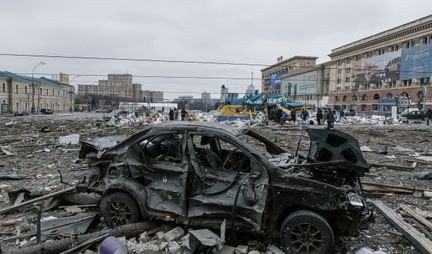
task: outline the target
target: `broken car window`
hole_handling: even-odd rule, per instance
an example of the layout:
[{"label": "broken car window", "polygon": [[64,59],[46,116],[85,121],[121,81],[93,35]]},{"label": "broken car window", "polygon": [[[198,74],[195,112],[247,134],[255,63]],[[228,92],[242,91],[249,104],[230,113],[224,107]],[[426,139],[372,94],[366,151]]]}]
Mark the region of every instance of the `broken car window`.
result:
[{"label": "broken car window", "polygon": [[194,152],[198,161],[199,165],[205,168],[216,169],[222,169],[232,171],[250,172],[250,159],[238,148],[233,144],[229,142],[214,136],[198,135],[193,135]]},{"label": "broken car window", "polygon": [[181,163],[181,144],[182,134],[162,134],[149,139],[144,140],[140,144],[141,153],[144,159],[147,158],[152,158],[161,161],[174,162]]}]

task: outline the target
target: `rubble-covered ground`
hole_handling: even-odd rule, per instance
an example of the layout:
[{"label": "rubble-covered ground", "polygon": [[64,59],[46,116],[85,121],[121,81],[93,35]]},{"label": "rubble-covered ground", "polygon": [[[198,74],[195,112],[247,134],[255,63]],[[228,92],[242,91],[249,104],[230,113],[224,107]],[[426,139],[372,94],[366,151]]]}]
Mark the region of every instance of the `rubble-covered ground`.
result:
[{"label": "rubble-covered ground", "polygon": [[[86,164],[78,159],[79,145],[59,145],[59,137],[71,134],[80,134],[80,142],[97,137],[119,134],[131,134],[144,127],[140,124],[128,125],[121,127],[107,127],[102,118],[103,114],[93,113],[71,113],[20,117],[0,116],[0,176],[16,176],[17,180],[0,180],[0,209],[10,206],[8,192],[12,190],[25,189],[33,193],[47,193],[64,188],[68,184],[74,185],[87,172]],[[371,152],[363,152],[368,163],[414,166],[411,170],[398,170],[382,167],[373,167],[361,181],[395,185],[419,189],[432,189],[432,180],[420,180],[414,177],[417,172],[432,171],[432,162],[418,160],[418,156],[432,156],[432,126],[421,124],[377,125],[362,124],[336,125],[336,128],[347,132],[359,140],[361,146]],[[374,211],[375,219],[361,229],[360,237],[342,238],[337,243],[337,253],[351,253],[360,248],[365,246],[375,250],[381,250],[387,253],[421,253],[378,213]],[[0,215],[0,240],[2,246],[26,245],[26,240],[3,240],[14,236],[19,232],[25,233],[34,230],[37,213],[32,209]],[[287,125],[281,126],[272,125],[265,127],[251,127],[264,136],[290,151],[295,152],[300,136],[307,136],[300,126]],[[401,203],[425,211],[432,211],[432,200],[416,192],[412,194],[378,193],[367,193],[368,199],[379,199],[396,211]],[[42,217],[70,215],[96,211],[98,209],[90,206],[71,209],[66,207],[53,209],[42,213]],[[300,154],[307,155],[307,138],[303,138],[299,149]],[[324,126],[311,126],[315,128],[324,128]],[[64,183],[60,182],[60,172]]]}]

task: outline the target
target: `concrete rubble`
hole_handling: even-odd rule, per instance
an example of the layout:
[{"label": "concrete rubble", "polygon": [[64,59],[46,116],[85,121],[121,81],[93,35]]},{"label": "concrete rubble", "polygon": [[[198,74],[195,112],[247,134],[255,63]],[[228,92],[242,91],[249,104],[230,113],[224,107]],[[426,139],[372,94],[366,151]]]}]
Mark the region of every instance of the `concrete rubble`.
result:
[{"label": "concrete rubble", "polygon": [[[0,116],[0,210],[15,205],[74,186],[90,175],[88,166],[78,159],[79,146],[82,142],[98,137],[114,135],[131,135],[153,120],[149,120],[152,116],[129,114],[104,121],[99,114],[74,114],[61,116],[51,115],[40,117],[28,116],[13,120],[9,117]],[[432,137],[432,131],[424,125],[408,125],[394,121],[389,125],[389,118],[374,116],[370,118],[348,117],[339,121],[336,128],[341,129],[357,138],[367,161],[371,163],[402,166],[398,169],[390,167],[372,167],[362,181],[380,184],[369,191],[365,190],[367,198],[380,200],[396,211],[401,204],[408,205],[428,221],[432,221],[432,182],[431,178],[432,166],[432,148],[430,144]],[[196,228],[167,222],[131,236],[117,236],[127,247],[129,253],[157,252],[172,253],[191,253],[198,250],[208,253],[283,253],[277,243],[265,242],[262,238],[251,235],[240,237],[235,244],[230,238],[225,241],[218,233],[206,228]],[[55,226],[43,224],[38,226],[38,219],[45,218],[58,219],[97,213],[99,209],[96,203],[90,201],[99,197],[88,198],[89,202],[84,202],[82,197],[75,197],[70,193],[46,199],[45,209],[35,203],[1,215],[0,220],[0,234],[1,248],[10,247],[27,247],[38,244],[38,234],[40,243],[46,243],[62,237],[60,233],[48,228]],[[388,253],[421,253],[396,229],[380,214],[375,211],[373,218],[360,228],[359,237],[343,237],[336,242],[335,253],[379,254]],[[262,115],[251,121],[232,121],[223,123],[241,128],[248,126],[292,153],[272,160],[275,164],[288,162],[298,147],[299,155],[307,155],[309,140],[298,140],[303,133],[302,127],[298,125],[286,124],[282,126],[271,124],[263,126],[265,121]],[[102,218],[96,217],[85,229],[79,228],[67,227],[72,235],[78,231],[84,234],[92,233],[108,229]],[[426,237],[432,231],[427,229],[423,231],[413,218],[404,218]],[[87,246],[83,253],[97,252],[102,239]],[[215,121],[208,115],[201,115],[196,118],[201,121]],[[386,153],[376,152],[387,146]],[[397,186],[405,191],[394,191]],[[49,122],[49,127],[41,131]],[[53,235],[43,232],[48,231]]]}]

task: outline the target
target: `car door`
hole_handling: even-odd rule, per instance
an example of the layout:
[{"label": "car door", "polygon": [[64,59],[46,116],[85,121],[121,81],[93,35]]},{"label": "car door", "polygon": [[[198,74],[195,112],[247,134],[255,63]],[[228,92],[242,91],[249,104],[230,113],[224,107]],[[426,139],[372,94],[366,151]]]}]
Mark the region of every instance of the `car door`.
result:
[{"label": "car door", "polygon": [[158,211],[171,213],[183,216],[186,216],[186,181],[188,169],[188,161],[185,154],[186,136],[180,132],[164,132],[145,138],[139,145],[141,154],[145,161],[145,165],[142,174],[145,180],[146,196],[146,203],[149,208]]},{"label": "car door", "polygon": [[[248,151],[233,140],[226,139],[226,136],[222,136],[196,133],[189,133],[188,138],[188,147],[190,163],[194,173],[193,182],[188,191],[188,217],[191,219],[199,219],[204,220],[208,223],[214,223],[216,227],[225,219],[232,221],[236,224],[227,226],[243,227],[244,229],[260,231],[268,190],[268,176],[267,172],[263,167]],[[203,139],[209,139],[211,142],[202,142]],[[213,164],[208,160],[214,160]]]}]

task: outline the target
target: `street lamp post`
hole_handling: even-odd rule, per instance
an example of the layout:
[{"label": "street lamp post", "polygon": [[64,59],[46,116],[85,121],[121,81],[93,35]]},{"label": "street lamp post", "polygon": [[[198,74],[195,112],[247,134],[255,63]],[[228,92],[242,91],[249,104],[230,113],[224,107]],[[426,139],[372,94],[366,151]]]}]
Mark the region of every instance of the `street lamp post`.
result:
[{"label": "street lamp post", "polygon": [[[70,106],[69,111],[72,112],[73,112],[73,92],[75,92],[71,89],[75,89],[73,88],[69,88],[72,90],[69,91],[70,101]],[[72,83],[74,80],[80,77],[78,74],[77,76],[76,76],[69,81],[71,82],[69,82],[71,86],[73,86]]]},{"label": "street lamp post", "polygon": [[35,105],[34,101],[35,93],[34,76],[34,72],[36,68],[40,65],[45,65],[45,63],[44,62],[40,62],[38,63],[33,67],[32,72],[31,87],[32,85],[32,102],[31,113],[34,114],[35,114],[36,110],[35,109]]}]

